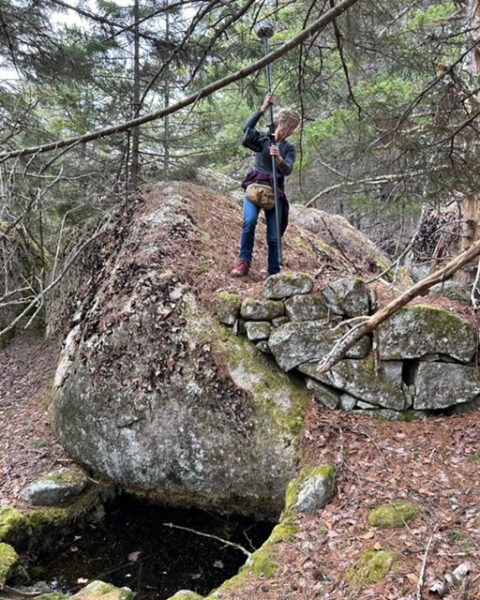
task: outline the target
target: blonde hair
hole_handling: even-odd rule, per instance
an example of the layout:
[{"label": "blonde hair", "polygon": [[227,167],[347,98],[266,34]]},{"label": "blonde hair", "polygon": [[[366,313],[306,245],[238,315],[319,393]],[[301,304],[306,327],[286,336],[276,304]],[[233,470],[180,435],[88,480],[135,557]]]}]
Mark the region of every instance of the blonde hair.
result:
[{"label": "blonde hair", "polygon": [[300,124],[301,118],[300,114],[295,110],[286,108],[281,110],[274,116],[274,124],[275,126],[280,122],[284,123],[289,126],[296,127]]}]

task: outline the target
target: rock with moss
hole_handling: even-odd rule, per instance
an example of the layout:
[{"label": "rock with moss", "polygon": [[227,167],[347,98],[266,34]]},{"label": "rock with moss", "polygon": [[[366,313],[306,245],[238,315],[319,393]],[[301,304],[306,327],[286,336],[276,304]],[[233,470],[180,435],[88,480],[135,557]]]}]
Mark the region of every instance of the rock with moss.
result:
[{"label": "rock with moss", "polygon": [[97,580],[90,583],[76,594],[75,594],[70,598],[77,600],[134,600],[134,593],[127,587],[119,588],[111,584],[98,580]]},{"label": "rock with moss", "polygon": [[10,545],[0,541],[0,590],[2,590],[5,584],[19,560],[19,557],[14,548]]},{"label": "rock with moss", "polygon": [[306,377],[306,386],[314,395],[317,400],[326,408],[333,410],[339,408],[340,402],[340,396],[339,392],[311,378]]},{"label": "rock with moss", "polygon": [[330,465],[323,465],[319,466],[309,466],[302,468],[297,478],[290,482],[287,490],[285,510],[287,515],[293,510],[305,513],[312,513],[322,508],[333,498],[335,491],[335,468]]},{"label": "rock with moss", "polygon": [[454,363],[420,362],[415,375],[415,385],[414,408],[424,410],[435,410],[468,403],[475,401],[480,392],[480,375],[477,368]]},{"label": "rock with moss", "polygon": [[474,330],[468,323],[458,316],[444,309],[423,305],[406,306],[379,326],[378,331],[380,357],[384,360],[411,359],[434,353],[443,354],[465,363],[470,363],[477,349],[477,340]]},{"label": "rock with moss", "polygon": [[180,590],[172,596],[167,599],[168,600],[203,600],[204,597],[192,591],[188,590]]},{"label": "rock with moss", "polygon": [[452,280],[437,284],[431,287],[429,291],[430,294],[447,298],[456,302],[464,304],[471,304],[471,297],[464,288]]},{"label": "rock with moss", "polygon": [[221,323],[229,326],[233,326],[240,313],[241,299],[239,294],[226,291],[220,291],[215,297],[214,303],[215,311]]},{"label": "rock with moss", "polygon": [[[290,322],[273,329],[269,339],[269,345],[273,355],[281,368],[288,371],[303,363],[310,361],[320,360],[328,353],[335,343],[345,332],[344,327],[332,331],[324,321],[304,321],[302,322]],[[347,356],[351,358],[363,358],[368,355],[371,345],[370,339],[365,336],[352,348],[348,351]]]},{"label": "rock with moss", "polygon": [[278,274],[269,276],[266,281],[263,288],[262,293],[265,298],[274,299],[281,299],[288,298],[295,295],[302,294],[307,294],[311,292],[313,288],[313,279],[310,274],[294,272],[283,272]]},{"label": "rock with moss", "polygon": [[324,374],[317,374],[318,362],[311,362],[303,364],[298,367],[299,371],[326,384],[349,394],[358,400],[362,400],[372,405],[400,411],[409,408],[409,400],[405,395],[402,388],[402,363],[398,361],[381,362],[377,370],[373,357],[362,360],[343,360],[338,363],[328,372]]},{"label": "rock with moss", "polygon": [[255,320],[271,320],[280,317],[284,315],[285,309],[283,302],[272,300],[268,300],[252,298],[245,298],[241,305],[240,314],[244,319]]},{"label": "rock with moss", "polygon": [[[55,428],[60,441],[77,461],[133,493],[147,493],[151,499],[176,505],[221,509],[266,516],[278,515],[282,508],[284,491],[294,472],[298,433],[302,425],[309,396],[303,384],[280,371],[272,360],[247,341],[222,327],[215,318],[201,308],[191,293],[174,294],[176,307],[173,311],[170,290],[175,290],[178,283],[173,273],[158,274],[152,269],[151,278],[161,278],[157,283],[167,303],[140,307],[126,319],[117,317],[107,328],[98,327],[79,340],[75,356],[55,394]],[[171,312],[161,320],[158,315],[163,305]],[[106,320],[113,307],[107,304],[104,308]]]},{"label": "rock with moss", "polygon": [[382,505],[371,511],[368,517],[368,524],[374,527],[385,528],[397,528],[404,527],[418,515],[418,511],[413,505],[401,498],[390,503]]},{"label": "rock with moss", "polygon": [[77,497],[84,491],[88,484],[88,479],[82,471],[66,468],[62,468],[49,473],[26,486],[21,495],[24,500],[33,505],[53,506],[66,503]]},{"label": "rock with moss", "polygon": [[15,545],[26,537],[28,526],[28,521],[26,516],[21,511],[14,507],[7,505],[0,505],[0,542],[6,542]]},{"label": "rock with moss", "polygon": [[330,309],[336,314],[352,317],[367,315],[370,313],[370,292],[362,279],[356,278],[344,278],[335,281],[321,291]]},{"label": "rock with moss", "polygon": [[292,321],[308,321],[326,319],[328,316],[329,310],[323,297],[310,294],[305,294],[303,295],[296,295],[289,298],[285,301],[285,309],[287,317]]},{"label": "rock with moss", "polygon": [[272,328],[271,324],[267,321],[250,321],[246,322],[245,326],[247,337],[252,342],[268,339]]},{"label": "rock with moss", "polygon": [[347,581],[356,586],[360,587],[364,587],[370,584],[382,581],[387,576],[389,572],[395,571],[398,566],[398,559],[391,551],[370,549],[361,555],[354,565],[347,570],[346,575]]}]

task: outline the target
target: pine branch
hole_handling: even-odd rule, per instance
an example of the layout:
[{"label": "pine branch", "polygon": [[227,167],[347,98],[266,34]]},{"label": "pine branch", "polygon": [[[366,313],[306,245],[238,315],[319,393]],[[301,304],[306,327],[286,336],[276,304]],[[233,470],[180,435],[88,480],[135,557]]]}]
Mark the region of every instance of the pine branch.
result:
[{"label": "pine branch", "polygon": [[257,71],[289,52],[315,33],[323,29],[360,0],[343,0],[340,4],[325,13],[299,34],[272,52],[247,67],[213,82],[195,93],[188,96],[182,100],[163,109],[134,119],[129,121],[80,136],[61,140],[33,147],[20,149],[0,154],[0,162],[14,157],[46,152],[52,150],[56,150],[87,142],[128,130],[174,113],[194,103],[235,82],[240,80]]}]

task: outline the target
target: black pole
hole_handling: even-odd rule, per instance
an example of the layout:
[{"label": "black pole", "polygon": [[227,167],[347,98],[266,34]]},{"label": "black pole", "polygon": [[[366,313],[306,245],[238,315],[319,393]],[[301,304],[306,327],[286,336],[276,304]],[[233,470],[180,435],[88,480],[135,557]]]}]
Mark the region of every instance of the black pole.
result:
[{"label": "black pole", "polygon": [[[278,262],[281,269],[283,263],[280,219],[280,210],[277,175],[277,166],[275,156],[272,155],[272,165],[273,187],[275,203],[275,217],[277,240],[277,246]],[[269,48],[268,39],[274,32],[273,26],[267,22],[260,24],[257,30],[257,35],[263,39],[266,56],[269,52]],[[275,128],[273,114],[273,107],[270,103],[269,108],[270,119],[269,132],[270,144],[275,144],[275,136],[274,132]],[[272,94],[271,83],[270,63],[266,65],[267,84],[267,93]]]}]

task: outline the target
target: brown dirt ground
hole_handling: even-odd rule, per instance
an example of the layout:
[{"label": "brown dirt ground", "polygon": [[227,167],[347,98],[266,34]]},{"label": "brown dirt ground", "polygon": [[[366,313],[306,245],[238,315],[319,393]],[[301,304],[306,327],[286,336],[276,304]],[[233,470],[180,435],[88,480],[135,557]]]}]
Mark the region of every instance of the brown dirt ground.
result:
[{"label": "brown dirt ground", "polygon": [[[303,464],[333,464],[337,467],[338,489],[334,501],[315,515],[298,517],[299,531],[293,541],[277,544],[274,559],[279,567],[273,579],[250,578],[244,589],[224,596],[226,600],[301,600],[326,599],[424,600],[439,597],[428,593],[430,584],[467,560],[472,572],[444,598],[448,600],[480,600],[480,454],[478,414],[429,418],[413,423],[394,423],[328,410],[312,403],[303,437]],[[0,352],[1,387],[0,392],[0,502],[21,505],[19,493],[28,481],[56,467],[70,464],[70,460],[56,441],[51,431],[50,390],[58,347],[56,342],[46,342],[27,332],[21,332],[6,350]],[[263,224],[258,232],[254,265],[248,277],[241,280],[229,278],[228,273],[237,256],[240,231],[240,212],[237,205],[221,212],[206,208],[215,198],[201,187],[190,185],[183,189],[197,200],[194,217],[211,235],[192,251],[200,251],[199,257],[173,257],[181,275],[189,271],[194,292],[208,305],[218,289],[238,290],[243,296],[259,294],[265,278],[266,249]],[[398,568],[379,583],[358,590],[346,582],[345,573],[363,551],[370,548],[391,550],[399,559]],[[318,289],[334,277],[345,276],[345,264],[333,263],[331,257],[319,254],[312,260],[312,254],[290,242],[296,231],[294,227],[287,231],[285,247],[285,269],[304,270],[315,274]],[[420,514],[408,527],[397,530],[377,530],[367,525],[368,512],[373,508],[394,498],[405,498],[416,504]],[[459,306],[449,300],[417,299],[453,309]],[[394,293],[382,290],[382,304]],[[419,587],[419,579],[425,563],[425,583]],[[199,270],[203,258],[210,262]]]}]

